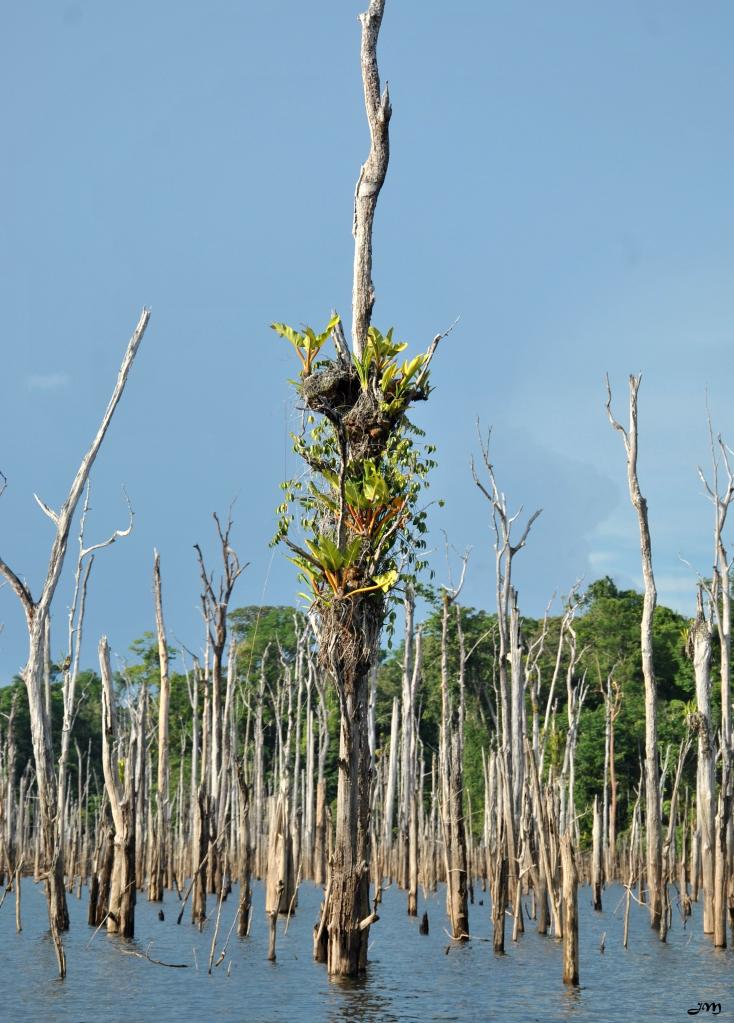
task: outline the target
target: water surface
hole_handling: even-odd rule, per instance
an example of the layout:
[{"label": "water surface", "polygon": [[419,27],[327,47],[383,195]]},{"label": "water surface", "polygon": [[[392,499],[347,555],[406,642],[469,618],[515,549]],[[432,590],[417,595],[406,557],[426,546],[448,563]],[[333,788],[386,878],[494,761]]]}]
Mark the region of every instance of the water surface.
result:
[{"label": "water surface", "polygon": [[[168,892],[163,905],[165,921],[158,920],[159,906],[140,897],[136,910],[136,938],[129,943],[86,926],[87,899],[69,898],[72,928],[65,938],[69,976],[63,983],[56,979],[56,962],[48,931],[42,887],[23,882],[23,932],[15,934],[14,897],[9,894],[0,912],[0,975],[3,979],[2,1023],[177,1023],[215,1020],[219,1023],[254,1023],[279,1021],[381,1023],[506,1020],[546,1023],[627,1023],[631,1020],[688,1021],[700,1001],[721,1003],[720,1020],[734,1020],[734,951],[716,950],[700,931],[700,905],[684,928],[677,910],[667,943],[662,945],[648,926],[646,909],[632,906],[629,950],[622,949],[623,890],[615,885],[605,891],[603,913],[592,912],[589,888],[579,889],[581,987],[574,991],[562,985],[561,943],[537,935],[532,921],[514,945],[509,918],[506,956],[492,954],[489,899],[478,890],[469,916],[473,940],[458,946],[447,939],[444,891],[419,900],[419,912],[429,911],[430,935],[418,935],[418,920],[407,918],[405,894],[394,887],[385,892],[378,923],[372,928],[368,976],[357,982],[328,982],[324,967],[312,962],[312,932],[322,892],[310,883],[300,886],[299,904],[284,934],[284,921],[278,924],[277,963],[268,963],[263,887],[255,884],[252,935],[240,940],[232,931],[225,960],[208,975],[207,970],[217,904],[210,895],[210,919],[202,933],[191,925],[188,912],[177,927],[178,900]],[[236,892],[223,904],[217,950],[223,947],[236,912]],[[186,963],[184,970],[158,967],[133,951],[170,963]],[[700,1011],[698,1018],[711,1018],[711,1011]],[[598,951],[605,931],[605,953]]]}]

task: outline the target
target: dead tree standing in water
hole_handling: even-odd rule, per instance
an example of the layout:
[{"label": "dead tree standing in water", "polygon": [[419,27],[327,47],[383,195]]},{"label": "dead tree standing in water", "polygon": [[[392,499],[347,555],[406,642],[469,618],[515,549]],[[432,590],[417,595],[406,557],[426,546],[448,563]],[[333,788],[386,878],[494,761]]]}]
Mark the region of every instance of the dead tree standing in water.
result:
[{"label": "dead tree standing in water", "polygon": [[78,469],[66,499],[58,513],[37,498],[39,505],[55,526],[55,531],[46,578],[39,598],[35,601],[27,584],[0,558],[0,571],[18,597],[25,613],[29,642],[29,653],[23,676],[28,696],[32,740],[38,789],[42,853],[44,863],[50,927],[56,951],[60,976],[66,975],[66,962],[60,935],[69,925],[64,885],[64,867],[62,850],[57,828],[58,796],[52,745],[51,724],[44,696],[44,674],[51,605],[64,564],[73,517],[99,450],[125,387],[128,375],[149,320],[149,310],[144,309],[126,350],[114,389],[98,430]]},{"label": "dead tree standing in water", "polygon": [[[311,491],[301,499],[310,535],[302,548],[287,537],[291,522],[289,501],[298,500],[299,480],[285,485],[286,500],[280,511],[279,538],[288,544],[309,588],[321,664],[333,678],[339,702],[340,727],[335,838],[325,907],[315,946],[320,949],[325,927],[328,935],[328,968],[331,975],[354,976],[365,969],[370,925],[378,919],[369,902],[371,760],[369,742],[369,686],[386,611],[386,595],[399,578],[398,564],[405,558],[413,569],[421,543],[422,515],[416,505],[421,482],[431,462],[414,444],[404,418],[413,402],[427,399],[429,364],[444,333],[436,336],[426,352],[402,364],[396,359],[406,346],[393,341],[392,330],[383,335],[370,323],[374,297],[372,278],[372,227],[378,195],[386,174],[389,154],[388,131],[391,110],[387,88],[381,93],[376,49],[385,0],[372,0],[360,18],[362,27],[361,66],[372,147],[357,182],[354,213],[355,248],[353,290],[352,353],[336,314],[319,336],[310,327],[301,333],[280,322],[272,327],[293,345],[301,365],[298,395],[317,421],[311,433],[297,440],[297,450],[312,472]],[[331,336],[337,356],[326,362],[317,355]]]},{"label": "dead tree standing in water", "polygon": [[160,675],[158,710],[158,757],[155,836],[151,860],[148,897],[152,901],[161,901],[163,897],[164,877],[167,860],[167,849],[169,822],[169,715],[170,693],[169,661],[164,620],[159,555],[155,550],[153,580]]},{"label": "dead tree standing in water", "polygon": [[223,873],[218,843],[213,840],[224,832],[218,825],[218,817],[224,806],[223,790],[227,780],[223,765],[223,747],[226,742],[222,686],[224,652],[227,644],[227,614],[230,600],[236,581],[248,565],[240,565],[237,555],[230,543],[232,524],[231,513],[223,527],[217,514],[213,513],[221,548],[223,574],[215,591],[212,576],[207,572],[202,552],[198,544],[194,545],[199,564],[203,590],[201,599],[212,652],[211,687],[211,721],[209,763],[202,765],[203,776],[208,780],[208,798],[203,805],[199,800],[199,807],[212,817],[207,822],[210,843],[207,873],[213,882],[211,886],[213,892],[220,894],[223,882]]},{"label": "dead tree standing in water", "polygon": [[525,545],[533,524],[541,513],[539,508],[529,517],[519,540],[512,542],[512,529],[522,509],[513,515],[508,512],[506,497],[498,488],[494,468],[489,456],[489,439],[485,442],[480,439],[482,458],[488,477],[488,487],[480,480],[472,460],[472,473],[475,484],[492,506],[492,523],[495,536],[496,592],[499,645],[497,656],[499,683],[499,757],[509,794],[509,801],[505,809],[504,841],[506,850],[508,873],[508,896],[514,904],[518,879],[518,846],[525,763],[523,744],[525,733],[525,692],[526,682],[520,640],[520,617],[517,602],[517,593],[512,584],[512,563],[515,556]]},{"label": "dead tree standing in water", "polygon": [[118,729],[107,638],[103,636],[99,645],[99,659],[102,682],[102,752],[104,778],[114,825],[114,850],[107,921],[107,931],[129,938],[134,936],[135,881],[135,813],[136,805],[135,772],[136,748],[142,737],[138,736],[134,718],[131,725],[126,757],[120,757],[123,739]]},{"label": "dead tree standing in water", "polygon": [[630,498],[638,517],[644,590],[641,636],[642,668],[645,690],[645,778],[647,861],[647,876],[651,927],[660,929],[663,903],[662,891],[661,836],[661,808],[657,743],[657,684],[654,671],[653,650],[653,619],[657,596],[653,570],[647,503],[640,490],[637,467],[638,447],[638,407],[637,396],[642,376],[629,376],[630,398],[629,428],[625,429],[614,417],[611,408],[612,395],[608,377],[606,409],[610,423],[622,436],[626,454]]},{"label": "dead tree standing in water", "polygon": [[[446,867],[447,905],[452,939],[463,941],[469,937],[467,892],[468,878],[467,848],[464,809],[463,774],[463,753],[464,677],[466,656],[459,606],[455,604],[463,585],[468,558],[466,554],[463,559],[462,574],[458,586],[444,589],[442,597],[441,656],[441,723],[439,757],[442,792],[441,815]],[[454,700],[450,691],[448,647],[449,615],[453,604],[456,608],[457,628],[459,643],[459,701]]]}]

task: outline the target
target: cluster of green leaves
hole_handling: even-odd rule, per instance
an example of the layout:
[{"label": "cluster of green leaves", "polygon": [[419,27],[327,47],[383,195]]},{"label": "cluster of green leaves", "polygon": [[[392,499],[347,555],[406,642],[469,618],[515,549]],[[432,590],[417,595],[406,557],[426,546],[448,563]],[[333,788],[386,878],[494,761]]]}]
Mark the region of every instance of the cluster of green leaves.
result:
[{"label": "cluster of green leaves", "polygon": [[[417,393],[428,395],[426,353],[400,363],[397,358],[408,346],[394,341],[392,328],[384,335],[371,325],[362,358],[352,358],[362,390],[373,386],[379,388],[381,412],[387,416],[391,425],[379,456],[345,460],[345,441],[333,419],[311,413],[305,416],[303,433],[292,435],[294,450],[311,470],[305,476],[282,483],[283,500],[277,509],[278,525],[273,543],[289,539],[296,517],[303,542],[290,559],[299,569],[299,578],[309,589],[301,595],[311,606],[351,599],[361,593],[390,594],[401,573],[415,575],[426,567],[421,555],[425,548],[425,509],[419,507],[419,499],[433,465],[434,447],[421,444],[423,433],[406,419],[405,412]],[[315,358],[338,323],[334,316],[320,334],[307,327],[301,332],[277,322],[272,329],[292,343],[302,362],[302,379],[326,362],[315,363]]]},{"label": "cluster of green leaves", "polygon": [[395,415],[405,410],[411,399],[417,376],[427,361],[427,353],[421,353],[399,364],[396,357],[407,348],[407,342],[393,342],[394,329],[390,328],[385,336],[376,327],[369,326],[367,339],[362,358],[352,357],[363,390],[367,389],[372,373],[377,379],[383,396],[382,409],[390,415]]},{"label": "cluster of green leaves", "polygon": [[301,376],[307,376],[313,371],[316,358],[331,334],[334,328],[339,322],[339,317],[335,315],[329,322],[324,331],[317,335],[310,327],[305,327],[303,332],[297,331],[293,328],[283,323],[273,323],[271,328],[291,343],[302,365]]}]

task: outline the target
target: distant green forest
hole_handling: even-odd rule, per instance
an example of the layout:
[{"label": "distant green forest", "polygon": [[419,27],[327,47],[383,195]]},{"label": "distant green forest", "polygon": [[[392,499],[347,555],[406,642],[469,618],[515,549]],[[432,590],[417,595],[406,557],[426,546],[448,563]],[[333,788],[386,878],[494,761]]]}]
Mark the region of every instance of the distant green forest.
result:
[{"label": "distant green forest", "polygon": [[[611,676],[619,691],[619,711],[615,723],[615,765],[618,787],[618,828],[624,829],[636,794],[644,748],[644,699],[640,653],[642,595],[633,590],[620,590],[608,576],[590,584],[580,599],[573,623],[577,660],[572,673],[574,686],[585,682],[587,693],[581,714],[576,757],[576,805],[583,814],[603,788],[605,711],[602,687]],[[245,738],[248,711],[263,672],[266,680],[265,715],[266,766],[276,745],[272,698],[294,658],[299,611],[287,606],[250,607],[232,610],[228,619],[236,642],[238,677],[237,715],[239,743]],[[490,748],[496,737],[497,615],[463,606],[460,610],[466,650],[470,652],[465,671],[465,786],[471,801],[473,831],[481,832],[484,793],[482,751]],[[663,763],[668,747],[673,751],[685,736],[695,691],[692,665],[686,653],[689,619],[664,606],[657,607],[654,622],[654,650],[659,702],[658,737]],[[423,640],[422,676],[418,696],[425,767],[430,774],[432,755],[437,751],[440,716],[440,598],[436,594],[421,625]],[[79,705],[73,729],[72,778],[89,757],[93,795],[103,789],[101,767],[101,683],[96,671],[88,668],[78,678]],[[550,683],[557,665],[561,614],[541,619],[522,619],[523,648],[527,669],[537,683],[538,717],[543,728]],[[195,674],[184,669],[182,652],[171,648],[171,736],[172,780],[181,769],[187,778],[192,733],[192,714],[189,696]],[[377,675],[376,742],[378,759],[387,753],[393,697],[400,698],[403,642],[382,651]],[[123,703],[125,690],[147,685],[150,695],[150,720],[155,721],[159,677],[157,643],[148,633],[131,645],[129,664],[117,672],[116,681]],[[548,727],[546,770],[560,770],[568,724],[566,713],[569,649],[563,642]],[[5,730],[7,716],[15,700],[16,770],[21,773],[32,758],[27,698],[23,682],[18,676],[0,690],[0,729]],[[54,748],[58,748],[62,717],[60,666],[53,666],[51,690]],[[330,799],[335,797],[337,741],[330,742],[327,772]],[[452,684],[456,687],[459,654],[454,625],[448,654]],[[331,737],[337,736],[338,716],[336,697],[327,686]],[[717,651],[712,662],[714,729],[719,715]],[[529,690],[525,697],[529,732],[533,708]],[[582,837],[588,835],[589,814],[580,821]],[[543,648],[538,654],[538,640],[545,629]]]}]

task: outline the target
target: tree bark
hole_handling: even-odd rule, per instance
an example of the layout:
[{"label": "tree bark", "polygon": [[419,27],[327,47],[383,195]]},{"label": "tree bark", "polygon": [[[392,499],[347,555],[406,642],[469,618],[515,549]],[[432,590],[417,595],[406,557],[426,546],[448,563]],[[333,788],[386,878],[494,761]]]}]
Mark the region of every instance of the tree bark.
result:
[{"label": "tree bark", "polygon": [[135,756],[137,741],[134,725],[131,730],[126,759],[115,759],[115,748],[120,738],[117,732],[115,705],[107,639],[103,636],[99,645],[99,660],[102,679],[102,742],[103,772],[114,825],[114,850],[107,922],[107,931],[128,938],[134,937],[135,877]]},{"label": "tree bark", "polygon": [[370,0],[368,10],[360,15],[361,27],[361,65],[365,103],[371,138],[370,152],[360,172],[355,191],[353,233],[355,241],[353,279],[353,291],[352,344],[355,357],[361,360],[366,340],[375,298],[372,278],[372,232],[377,200],[386,176],[389,159],[389,121],[392,114],[388,88],[381,94],[379,72],[376,52],[378,36],[384,11],[385,0]]},{"label": "tree bark", "polygon": [[578,925],[578,876],[571,837],[568,833],[561,837],[560,844],[562,871],[563,899],[563,982],[575,986],[579,985],[579,948]]}]

